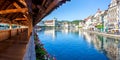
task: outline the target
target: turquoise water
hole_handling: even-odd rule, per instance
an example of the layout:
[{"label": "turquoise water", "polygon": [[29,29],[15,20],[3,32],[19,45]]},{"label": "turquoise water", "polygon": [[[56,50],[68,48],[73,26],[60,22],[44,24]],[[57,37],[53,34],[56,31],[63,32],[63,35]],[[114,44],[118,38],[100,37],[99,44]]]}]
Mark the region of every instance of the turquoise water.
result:
[{"label": "turquoise water", "polygon": [[[109,59],[113,60],[118,59],[119,56],[116,56],[117,54],[115,54],[115,52],[118,53],[118,51],[120,50],[116,49],[115,48],[118,48],[119,44],[119,40],[111,39],[113,38],[108,38],[100,36],[99,36],[85,32],[78,29],[74,30],[62,29],[63,30],[58,29],[60,30],[52,29],[46,29],[44,30],[38,32],[38,33],[40,40],[44,45],[44,47],[46,50],[50,55],[55,57],[56,59],[57,60],[109,60]],[[114,51],[113,49],[114,53],[112,52],[111,53],[112,49],[110,48],[114,47],[114,49]]]}]

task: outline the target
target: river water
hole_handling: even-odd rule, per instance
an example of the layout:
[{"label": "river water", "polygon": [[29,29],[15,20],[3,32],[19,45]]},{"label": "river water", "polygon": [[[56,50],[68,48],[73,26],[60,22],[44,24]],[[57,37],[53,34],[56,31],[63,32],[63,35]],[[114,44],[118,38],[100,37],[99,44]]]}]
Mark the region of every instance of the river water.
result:
[{"label": "river water", "polygon": [[89,33],[85,32],[86,31],[82,31],[79,29],[58,29],[51,28],[47,29],[43,29],[45,30],[38,31],[38,33],[40,40],[44,45],[44,47],[48,53],[52,56],[56,58],[56,60],[120,60],[120,41],[119,39],[115,39],[107,37],[105,37]]}]

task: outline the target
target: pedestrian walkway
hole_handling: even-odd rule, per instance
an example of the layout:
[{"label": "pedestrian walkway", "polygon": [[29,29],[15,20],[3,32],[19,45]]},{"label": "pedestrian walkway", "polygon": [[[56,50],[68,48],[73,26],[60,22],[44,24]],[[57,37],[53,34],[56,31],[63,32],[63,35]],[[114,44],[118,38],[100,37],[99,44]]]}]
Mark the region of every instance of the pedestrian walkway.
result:
[{"label": "pedestrian walkway", "polygon": [[28,40],[27,33],[28,35],[27,30],[25,30],[25,31],[13,37],[11,37],[11,38],[6,40],[0,41],[0,60],[22,60],[24,55],[26,51],[26,46],[28,42]]}]

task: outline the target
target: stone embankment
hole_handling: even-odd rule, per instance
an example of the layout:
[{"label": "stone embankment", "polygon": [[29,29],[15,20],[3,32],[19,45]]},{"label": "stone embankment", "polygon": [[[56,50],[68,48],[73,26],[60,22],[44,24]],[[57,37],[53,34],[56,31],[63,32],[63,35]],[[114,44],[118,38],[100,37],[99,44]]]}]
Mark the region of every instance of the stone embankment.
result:
[{"label": "stone embankment", "polygon": [[91,33],[103,36],[113,38],[120,39],[120,35],[111,34],[100,32],[93,31],[85,30],[81,29],[81,31],[85,31]]}]

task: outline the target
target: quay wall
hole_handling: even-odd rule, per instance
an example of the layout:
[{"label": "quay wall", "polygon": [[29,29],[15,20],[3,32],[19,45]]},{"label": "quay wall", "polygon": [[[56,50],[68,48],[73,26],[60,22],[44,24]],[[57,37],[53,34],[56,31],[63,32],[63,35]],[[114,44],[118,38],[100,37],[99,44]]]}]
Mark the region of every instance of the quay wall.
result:
[{"label": "quay wall", "polygon": [[34,42],[34,33],[35,33],[33,29],[32,35],[31,35],[28,43],[26,47],[26,52],[23,58],[23,60],[36,60],[35,45]]},{"label": "quay wall", "polygon": [[85,31],[86,32],[95,34],[103,36],[108,37],[119,39],[120,39],[120,35],[110,34],[101,32],[91,31],[83,29],[79,29],[82,31]]}]

